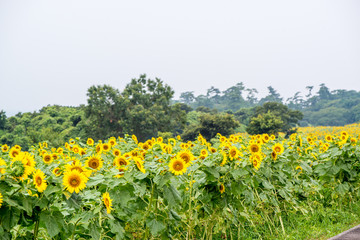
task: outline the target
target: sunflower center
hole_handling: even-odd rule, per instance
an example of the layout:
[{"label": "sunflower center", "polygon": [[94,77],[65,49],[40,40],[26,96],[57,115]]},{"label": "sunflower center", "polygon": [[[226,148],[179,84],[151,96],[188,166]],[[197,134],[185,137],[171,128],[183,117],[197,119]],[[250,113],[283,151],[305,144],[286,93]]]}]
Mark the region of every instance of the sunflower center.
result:
[{"label": "sunflower center", "polygon": [[107,208],[108,206],[109,208],[110,203],[108,198],[106,198],[105,197],[104,202]]},{"label": "sunflower center", "polygon": [[253,165],[256,166],[257,166],[258,161],[255,159],[253,161]]},{"label": "sunflower center", "polygon": [[183,165],[180,161],[176,161],[178,162],[175,162],[173,166],[176,171],[179,171],[183,169]]},{"label": "sunflower center", "polygon": [[49,162],[51,159],[51,157],[49,156],[45,156],[44,160],[45,162]]},{"label": "sunflower center", "polygon": [[181,157],[187,164],[190,160],[190,157],[186,154],[182,154]]},{"label": "sunflower center", "polygon": [[73,187],[78,187],[80,184],[80,180],[78,176],[74,176],[74,177],[70,179],[69,184]]},{"label": "sunflower center", "polygon": [[36,179],[36,183],[39,187],[42,183],[42,178],[41,177],[37,177]]},{"label": "sunflower center", "polygon": [[127,162],[122,159],[119,160],[119,165],[128,165],[125,163]]},{"label": "sunflower center", "polygon": [[99,167],[99,163],[97,159],[94,159],[89,162],[89,166],[94,169],[97,169]]}]

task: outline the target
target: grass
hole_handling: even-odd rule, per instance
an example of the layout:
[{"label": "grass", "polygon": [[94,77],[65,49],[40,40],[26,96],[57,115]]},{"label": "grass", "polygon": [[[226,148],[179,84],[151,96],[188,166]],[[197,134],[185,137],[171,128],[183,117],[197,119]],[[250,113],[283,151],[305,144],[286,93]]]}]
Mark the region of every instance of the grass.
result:
[{"label": "grass", "polygon": [[[257,225],[256,229],[251,226],[246,226],[242,227],[240,236],[238,236],[237,230],[233,230],[233,239],[264,239],[295,240],[323,240],[328,239],[341,233],[359,224],[360,224],[360,201],[341,207],[337,206],[327,207],[320,205],[312,207],[313,211],[306,214],[304,214],[293,212],[289,213],[283,212],[281,213],[285,234],[283,233],[280,221],[275,216],[273,223],[266,225],[266,223]],[[274,229],[271,225],[276,227]]]}]

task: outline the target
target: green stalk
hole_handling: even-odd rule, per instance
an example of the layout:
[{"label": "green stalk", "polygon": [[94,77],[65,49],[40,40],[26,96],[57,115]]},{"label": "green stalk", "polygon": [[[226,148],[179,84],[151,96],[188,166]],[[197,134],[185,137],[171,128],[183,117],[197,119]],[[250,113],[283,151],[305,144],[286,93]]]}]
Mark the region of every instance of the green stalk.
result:
[{"label": "green stalk", "polygon": [[39,227],[40,219],[38,218],[35,224],[34,231],[34,238],[32,239],[36,240],[38,235],[38,231]]},{"label": "green stalk", "polygon": [[191,222],[192,217],[191,200],[192,193],[193,179],[193,174],[191,174],[190,186],[189,193],[189,220],[188,235],[188,239],[192,238],[191,237],[192,231],[191,233],[192,229],[192,220]]},{"label": "green stalk", "polygon": [[[153,199],[155,186],[151,180],[151,183],[152,187],[151,194],[150,198],[147,212],[144,219],[146,222],[146,219],[150,213],[151,212]],[[148,239],[149,232],[148,228],[146,228],[145,233],[145,239]]]}]

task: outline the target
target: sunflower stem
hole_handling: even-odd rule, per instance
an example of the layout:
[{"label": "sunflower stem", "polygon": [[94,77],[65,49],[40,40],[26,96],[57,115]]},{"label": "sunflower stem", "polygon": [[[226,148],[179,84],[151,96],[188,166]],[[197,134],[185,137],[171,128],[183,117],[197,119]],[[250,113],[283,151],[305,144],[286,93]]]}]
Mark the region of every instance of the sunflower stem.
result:
[{"label": "sunflower stem", "polygon": [[190,186],[189,191],[189,217],[188,222],[189,220],[188,235],[188,239],[192,238],[191,237],[192,231],[192,211],[191,206],[192,194],[193,178],[193,174],[191,174]]},{"label": "sunflower stem", "polygon": [[36,240],[37,239],[38,231],[39,227],[40,219],[38,218],[35,224],[34,231],[34,238],[32,239]]},{"label": "sunflower stem", "polygon": [[[151,194],[149,202],[148,209],[145,216],[145,222],[146,220],[146,219],[150,213],[151,212],[153,199],[155,186],[151,180],[151,185],[152,191],[151,189]],[[147,229],[146,227],[145,235],[145,239],[148,239],[149,231],[148,227]]]}]

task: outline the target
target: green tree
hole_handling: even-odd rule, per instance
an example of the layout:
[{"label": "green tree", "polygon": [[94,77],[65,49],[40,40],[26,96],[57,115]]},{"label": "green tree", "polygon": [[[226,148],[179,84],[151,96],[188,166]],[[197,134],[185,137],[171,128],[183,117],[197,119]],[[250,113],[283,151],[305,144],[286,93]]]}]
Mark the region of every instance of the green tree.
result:
[{"label": "green tree", "polygon": [[86,114],[89,120],[89,131],[96,139],[105,138],[111,136],[122,136],[125,134],[135,134],[141,142],[157,135],[158,132],[172,132],[175,134],[180,132],[186,121],[186,111],[181,109],[182,105],[178,104],[171,105],[170,102],[174,92],[170,87],[157,78],[155,80],[147,79],[145,74],[129,82],[121,93],[117,90],[107,85],[102,86],[92,87],[88,90],[88,104]]},{"label": "green tree", "polygon": [[[272,132],[275,128],[278,131],[289,132],[291,128],[296,127],[298,121],[302,119],[303,115],[301,111],[295,110],[291,110],[285,105],[281,103],[275,102],[266,102],[261,106],[255,107],[255,113],[251,119],[247,131],[252,134],[257,133],[264,133],[265,129],[270,129]],[[281,127],[278,126],[280,122],[278,120],[279,118],[281,121]],[[269,125],[274,124],[274,127]],[[259,125],[260,122],[263,125]]]},{"label": "green tree", "polygon": [[277,116],[273,113],[269,111],[267,113],[263,113],[258,115],[257,116],[252,118],[250,123],[246,129],[246,131],[250,134],[262,134],[266,133],[271,134],[276,134],[276,135],[283,129],[284,123],[281,119],[281,118]]},{"label": "green tree", "polygon": [[0,112],[0,130],[6,129],[5,128],[6,123],[7,119],[6,114],[3,110],[1,111]]},{"label": "green tree", "polygon": [[234,116],[229,114],[216,114],[202,113],[199,118],[199,124],[188,125],[181,136],[185,140],[194,140],[200,133],[205,139],[209,140],[215,137],[217,133],[219,133],[226,136],[231,134],[235,131],[233,130],[240,125],[238,121],[234,119]]}]

